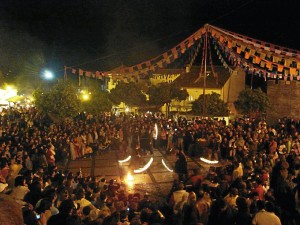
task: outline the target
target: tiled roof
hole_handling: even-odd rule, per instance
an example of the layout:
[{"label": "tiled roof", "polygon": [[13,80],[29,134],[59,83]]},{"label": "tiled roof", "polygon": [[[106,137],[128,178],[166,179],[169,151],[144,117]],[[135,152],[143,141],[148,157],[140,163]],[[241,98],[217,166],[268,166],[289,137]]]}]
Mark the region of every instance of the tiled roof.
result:
[{"label": "tiled roof", "polygon": [[[167,75],[168,74],[182,74],[173,82],[179,86],[185,88],[195,88],[199,87],[202,88],[203,86],[203,77],[195,83],[197,79],[200,72],[200,67],[198,66],[193,66],[188,74],[184,70],[180,69],[159,69],[155,74]],[[209,76],[206,77],[206,87],[208,88],[215,89],[222,88],[226,82],[229,78],[230,75],[228,70],[222,66],[214,66],[214,70],[218,75],[218,84],[215,77],[214,79],[212,72],[211,71],[211,67],[207,67],[206,71],[209,72]],[[204,73],[204,69],[203,67],[203,71]]]}]

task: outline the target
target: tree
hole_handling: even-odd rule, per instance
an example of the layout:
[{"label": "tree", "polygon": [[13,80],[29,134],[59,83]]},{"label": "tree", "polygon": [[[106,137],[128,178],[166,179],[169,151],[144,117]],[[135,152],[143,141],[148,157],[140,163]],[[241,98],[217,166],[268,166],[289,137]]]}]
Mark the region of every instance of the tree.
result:
[{"label": "tree", "polygon": [[63,119],[63,118],[76,116],[80,111],[81,107],[80,106],[80,101],[77,94],[77,88],[70,82],[59,81],[48,89],[44,86],[39,88],[34,91],[33,96],[35,100],[35,105],[41,112],[55,116],[59,119]]},{"label": "tree", "polygon": [[82,109],[88,113],[97,114],[100,112],[107,112],[111,111],[113,104],[109,98],[109,93],[102,91],[98,88],[94,88],[90,90],[90,92],[89,99],[85,101],[82,101]]},{"label": "tree", "polygon": [[122,102],[123,102],[127,105],[132,106],[139,106],[145,103],[146,101],[146,96],[143,92],[139,84],[133,82],[127,83],[123,82],[119,82],[110,92],[110,98],[113,103],[117,105],[118,105]]},{"label": "tree", "polygon": [[269,101],[267,94],[265,93],[259,88],[260,89],[246,89],[240,92],[238,98],[234,103],[236,109],[239,113],[247,115],[252,115],[258,113],[260,114],[265,113],[270,104]]},{"label": "tree", "polygon": [[[229,114],[228,106],[227,105],[224,101],[220,99],[220,94],[218,94],[214,92],[211,93],[213,94],[208,94],[204,97],[206,97],[206,112],[208,116],[228,116]],[[203,94],[199,96],[199,98],[192,103],[192,111],[197,114],[202,114],[203,112],[203,102],[204,96]]]},{"label": "tree", "polygon": [[167,116],[169,113],[170,105],[172,100],[181,101],[187,99],[188,95],[187,91],[185,89],[183,90],[176,86],[172,83],[168,83],[164,82],[157,85],[150,86],[148,91],[149,97],[149,103],[156,106],[160,106],[160,107],[166,104],[167,108]]}]

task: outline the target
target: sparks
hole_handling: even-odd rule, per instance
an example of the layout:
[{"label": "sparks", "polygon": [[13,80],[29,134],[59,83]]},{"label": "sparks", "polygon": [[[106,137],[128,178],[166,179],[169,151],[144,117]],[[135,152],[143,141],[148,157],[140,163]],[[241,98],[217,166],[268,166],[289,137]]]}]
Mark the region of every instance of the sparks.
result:
[{"label": "sparks", "polygon": [[127,159],[122,160],[118,160],[119,163],[123,163],[129,161],[131,159],[131,155],[126,158]]},{"label": "sparks", "polygon": [[163,159],[162,158],[162,163],[166,169],[170,172],[173,172],[173,170],[168,167],[165,163]]},{"label": "sparks", "polygon": [[153,161],[153,157],[151,157],[147,164],[142,168],[141,168],[134,170],[134,173],[139,173],[143,172],[149,168]]}]

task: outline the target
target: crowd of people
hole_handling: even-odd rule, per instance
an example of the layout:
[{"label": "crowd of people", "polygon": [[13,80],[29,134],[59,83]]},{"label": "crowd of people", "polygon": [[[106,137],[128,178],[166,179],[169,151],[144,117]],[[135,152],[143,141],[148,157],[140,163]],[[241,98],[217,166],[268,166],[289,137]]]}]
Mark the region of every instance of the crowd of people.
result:
[{"label": "crowd of people", "polygon": [[[281,119],[271,127],[263,120],[241,118],[229,121],[196,117],[191,120],[178,116],[167,118],[162,113],[129,116],[125,115],[116,116],[109,114],[92,115],[83,113],[72,119],[53,123],[51,117],[41,115],[35,108],[3,109],[0,115],[0,193],[0,202],[3,195],[8,196],[22,208],[22,219],[24,224],[31,225],[81,224],[85,225],[130,224],[183,224],[201,224],[205,225],[240,224],[300,224],[299,215],[300,193],[300,124],[299,120],[288,118]],[[138,193],[130,194],[114,180],[83,175],[79,168],[77,174],[64,169],[69,161],[108,151],[117,150],[122,154],[130,152],[137,157],[153,154],[153,149],[158,149],[165,154],[174,154],[178,157],[174,166],[176,175],[169,194],[162,200]],[[194,169],[190,175],[186,160],[187,156],[208,159],[204,162],[207,170]],[[4,217],[0,216],[0,223],[9,224],[1,221]]]}]

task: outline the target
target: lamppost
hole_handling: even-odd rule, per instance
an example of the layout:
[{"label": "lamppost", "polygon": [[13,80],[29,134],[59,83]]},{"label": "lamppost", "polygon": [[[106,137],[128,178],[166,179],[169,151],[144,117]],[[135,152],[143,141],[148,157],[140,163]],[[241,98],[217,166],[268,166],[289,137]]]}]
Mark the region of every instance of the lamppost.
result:
[{"label": "lamppost", "polygon": [[204,55],[205,59],[204,57],[204,68],[203,85],[203,107],[202,112],[204,117],[206,114],[206,97],[205,93],[206,89],[206,84],[207,68],[206,69],[207,61],[207,53],[208,41],[208,37],[207,33],[208,33],[207,25],[205,25],[205,30],[206,30],[205,34],[205,38],[204,47],[205,48]]}]

